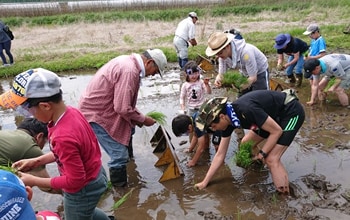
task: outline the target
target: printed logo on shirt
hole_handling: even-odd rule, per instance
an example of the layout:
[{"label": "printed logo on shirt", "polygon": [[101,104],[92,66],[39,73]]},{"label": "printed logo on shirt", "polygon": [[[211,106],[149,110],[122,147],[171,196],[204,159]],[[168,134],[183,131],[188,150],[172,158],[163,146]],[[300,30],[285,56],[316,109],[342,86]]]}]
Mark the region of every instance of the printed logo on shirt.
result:
[{"label": "printed logo on shirt", "polygon": [[247,54],[245,54],[243,58],[245,61],[249,60],[249,55]]}]

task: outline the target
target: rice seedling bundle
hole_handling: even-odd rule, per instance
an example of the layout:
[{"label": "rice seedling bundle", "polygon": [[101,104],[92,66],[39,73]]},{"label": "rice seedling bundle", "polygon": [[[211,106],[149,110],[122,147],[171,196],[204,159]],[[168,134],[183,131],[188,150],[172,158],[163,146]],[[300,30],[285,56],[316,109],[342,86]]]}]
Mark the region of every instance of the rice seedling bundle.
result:
[{"label": "rice seedling bundle", "polygon": [[334,77],[330,79],[327,85],[324,90],[324,92],[327,92],[331,86],[333,86],[335,83],[336,77]]},{"label": "rice seedling bundle", "polygon": [[253,141],[247,141],[249,142],[244,142],[240,144],[238,152],[235,155],[235,160],[237,165],[241,167],[246,168],[251,165],[253,161],[252,158],[252,148],[254,144]]},{"label": "rice seedling bundle", "polygon": [[4,170],[12,173],[17,175],[17,170],[15,169],[10,166],[4,166],[0,165],[0,170]]},{"label": "rice seedling bundle", "polygon": [[233,85],[238,89],[240,89],[242,85],[246,84],[248,83],[248,79],[240,73],[236,71],[227,71],[223,76],[222,85],[225,86],[231,87]]},{"label": "rice seedling bundle", "polygon": [[165,125],[166,123],[166,115],[161,112],[153,111],[149,112],[145,115],[152,118],[157,122],[157,123],[161,125]]}]

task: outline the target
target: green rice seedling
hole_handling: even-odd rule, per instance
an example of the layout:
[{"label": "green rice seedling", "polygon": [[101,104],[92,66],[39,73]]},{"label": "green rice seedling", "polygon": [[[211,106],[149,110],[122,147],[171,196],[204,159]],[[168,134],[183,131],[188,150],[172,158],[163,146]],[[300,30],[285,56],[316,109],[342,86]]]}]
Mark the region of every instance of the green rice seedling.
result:
[{"label": "green rice seedling", "polygon": [[236,218],[237,220],[241,220],[242,218],[241,213],[241,209],[239,209],[237,210],[237,214]]},{"label": "green rice seedling", "polygon": [[166,123],[166,115],[160,112],[154,111],[150,111],[152,112],[149,112],[145,115],[152,118],[157,122],[157,123],[161,125],[165,125]]},{"label": "green rice seedling", "polygon": [[128,193],[127,193],[113,205],[112,209],[115,210],[121,206],[128,198],[132,193],[134,189],[133,187]]},{"label": "green rice seedling", "polygon": [[0,169],[3,170],[8,171],[12,173],[17,175],[17,170],[13,168],[9,165],[8,166],[4,166],[0,165]]},{"label": "green rice seedling", "polygon": [[271,200],[272,200],[273,205],[275,205],[276,207],[278,200],[278,198],[276,193],[275,192],[272,196]]},{"label": "green rice seedling", "polygon": [[238,152],[235,155],[235,160],[237,165],[241,167],[246,168],[252,164],[253,163],[252,156],[252,147],[254,146],[254,142],[252,141],[248,141],[240,144]]},{"label": "green rice seedling", "polygon": [[248,83],[248,79],[244,76],[238,72],[236,71],[227,71],[223,76],[222,85],[228,87],[226,86],[230,87],[233,85],[238,89],[240,89],[242,86],[243,85]]},{"label": "green rice seedling", "polygon": [[334,77],[330,79],[327,85],[324,90],[324,92],[327,92],[331,86],[333,86],[335,82],[336,78],[337,77]]}]

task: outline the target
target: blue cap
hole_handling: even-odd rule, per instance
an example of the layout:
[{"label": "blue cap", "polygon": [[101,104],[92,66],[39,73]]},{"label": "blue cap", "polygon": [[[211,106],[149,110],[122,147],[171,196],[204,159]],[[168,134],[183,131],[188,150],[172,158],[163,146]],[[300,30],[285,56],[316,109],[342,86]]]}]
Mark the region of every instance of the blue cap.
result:
[{"label": "blue cap", "polygon": [[35,213],[28,199],[28,196],[24,184],[17,176],[10,172],[4,170],[0,170],[0,215],[2,219],[21,220],[36,220]]}]

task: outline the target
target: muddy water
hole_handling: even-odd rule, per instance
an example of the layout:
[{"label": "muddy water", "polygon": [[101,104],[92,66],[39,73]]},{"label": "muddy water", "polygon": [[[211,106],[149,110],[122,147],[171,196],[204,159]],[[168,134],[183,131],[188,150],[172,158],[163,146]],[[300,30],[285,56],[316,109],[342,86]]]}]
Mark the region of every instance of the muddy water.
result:
[{"label": "muddy water", "polygon": [[[179,108],[179,90],[181,82],[179,71],[173,70],[166,73],[162,79],[157,76],[151,78],[143,79],[137,106],[144,113],[154,110],[164,112],[167,116],[167,124],[165,128],[169,134],[184,175],[178,178],[160,183],[159,180],[167,166],[156,167],[155,164],[161,155],[154,153],[150,141],[158,127],[137,128],[133,143],[135,158],[128,163],[129,184],[127,188],[113,190],[105,195],[99,206],[108,213],[113,214],[112,205],[132,189],[132,194],[114,213],[117,219],[227,219],[350,219],[350,206],[344,196],[350,188],[350,179],[349,172],[350,164],[349,109],[345,109],[339,106],[336,97],[330,96],[328,101],[324,104],[313,107],[305,107],[307,117],[303,126],[296,138],[282,158],[294,190],[293,196],[286,197],[275,193],[269,173],[266,169],[243,169],[235,165],[233,157],[237,147],[236,137],[233,135],[225,163],[216,174],[208,187],[201,191],[196,191],[192,186],[203,179],[209,167],[214,151],[212,146],[202,157],[195,168],[186,168],[186,163],[192,156],[185,151],[189,144],[180,145],[180,142],[187,141],[188,137],[176,138],[171,131],[171,120],[176,115]],[[76,106],[80,95],[91,78],[93,73],[81,74],[74,73],[62,76],[63,91],[66,104]],[[62,198],[58,195],[52,195],[41,192],[35,187],[34,197],[31,203],[36,210],[48,209],[53,210],[62,210]],[[0,124],[3,129],[15,129],[16,123],[20,118],[16,117],[10,110],[0,111]],[[298,93],[302,103],[306,102],[309,92],[308,82],[304,82]],[[211,96],[226,95],[234,99],[236,93],[223,89],[214,89]],[[56,165],[51,163],[48,167],[50,174],[57,175]],[[2,79],[1,84],[4,90],[9,89],[9,81]],[[103,159],[105,168],[109,157],[104,152]],[[48,151],[47,145],[43,150]]]}]

